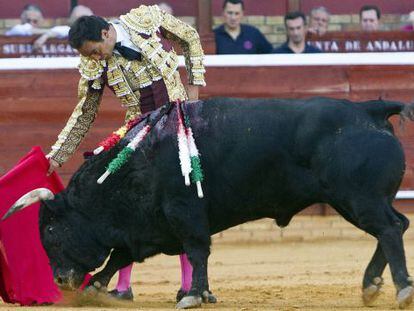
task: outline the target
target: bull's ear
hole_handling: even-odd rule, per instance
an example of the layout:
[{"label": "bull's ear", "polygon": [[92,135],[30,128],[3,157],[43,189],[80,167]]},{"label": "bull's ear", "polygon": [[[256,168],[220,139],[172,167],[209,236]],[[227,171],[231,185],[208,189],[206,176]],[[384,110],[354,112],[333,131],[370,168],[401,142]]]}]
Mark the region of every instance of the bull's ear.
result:
[{"label": "bull's ear", "polygon": [[60,205],[55,203],[56,199],[59,200],[58,196],[52,201],[42,201],[41,203],[41,207],[39,211],[39,227],[42,232],[46,226],[58,219],[61,214],[63,209],[62,209],[58,206]]},{"label": "bull's ear", "polygon": [[51,211],[54,212],[52,211],[57,209],[53,207],[54,204],[47,201],[43,201],[41,202],[43,207],[48,211]]},{"label": "bull's ear", "polygon": [[42,201],[42,204],[45,210],[49,213],[51,213],[56,216],[62,215],[66,209],[66,205],[65,201],[62,197],[61,194],[59,194],[55,196],[54,200],[48,201]]}]

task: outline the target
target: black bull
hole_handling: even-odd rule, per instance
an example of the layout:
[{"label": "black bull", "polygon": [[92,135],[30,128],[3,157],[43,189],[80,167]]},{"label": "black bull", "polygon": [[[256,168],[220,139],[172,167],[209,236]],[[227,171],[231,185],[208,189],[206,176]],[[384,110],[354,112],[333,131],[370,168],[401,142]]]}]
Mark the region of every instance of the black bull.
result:
[{"label": "black bull", "polygon": [[411,303],[413,292],[412,282],[407,270],[402,236],[409,224],[407,218],[395,210],[392,204],[405,170],[405,160],[401,145],[394,135],[388,117],[397,113],[412,118],[411,107],[397,102],[375,101],[360,103],[324,98],[304,100],[228,99],[222,98],[191,104],[187,108],[198,147],[205,176],[203,184],[204,198],[199,200],[194,186],[185,187],[179,164],[176,130],[176,109],[163,117],[124,167],[100,185],[96,183],[109,163],[127,142],[123,141],[111,150],[87,160],[75,174],[66,189],[52,200],[43,202],[40,212],[40,229],[42,243],[49,257],[55,276],[59,282],[78,286],[86,273],[102,265],[110,253],[110,258],[104,270],[94,276],[89,283],[98,287],[106,286],[115,272],[133,261],[140,262],[151,256],[161,253],[172,255],[186,252],[193,267],[193,286],[180,307],[196,306],[208,289],[207,262],[210,251],[211,235],[236,225],[266,217],[273,218],[279,226],[287,226],[293,216],[310,205],[319,202],[328,203],[348,221],[376,238],[378,245],[363,278],[363,299],[369,304],[377,295],[382,283],[382,274],[388,262],[401,308]]}]

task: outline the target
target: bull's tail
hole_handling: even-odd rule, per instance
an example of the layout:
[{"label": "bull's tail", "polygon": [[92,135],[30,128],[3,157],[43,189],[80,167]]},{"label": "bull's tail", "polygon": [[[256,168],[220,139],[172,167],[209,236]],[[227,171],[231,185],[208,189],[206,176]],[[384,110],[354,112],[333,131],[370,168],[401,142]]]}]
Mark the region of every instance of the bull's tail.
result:
[{"label": "bull's tail", "polygon": [[359,107],[361,107],[369,114],[379,121],[384,121],[388,120],[391,116],[396,115],[400,115],[400,127],[403,131],[404,127],[404,124],[407,119],[414,121],[414,104],[404,104],[400,102],[392,101],[385,101],[381,100],[374,100],[358,104]]},{"label": "bull's tail", "polygon": [[405,129],[405,122],[407,118],[412,121],[414,121],[414,104],[405,104],[400,114],[400,118],[399,127],[401,131],[404,131]]},{"label": "bull's tail", "polygon": [[403,103],[394,101],[385,101],[381,99],[379,100],[373,100],[361,103],[357,105],[359,107],[363,109],[370,115],[375,118],[379,120],[385,120],[394,115],[399,114],[403,111],[405,106]]},{"label": "bull's tail", "polygon": [[403,122],[407,118],[412,121],[414,121],[414,104],[406,104],[403,109],[400,113],[401,119]]}]

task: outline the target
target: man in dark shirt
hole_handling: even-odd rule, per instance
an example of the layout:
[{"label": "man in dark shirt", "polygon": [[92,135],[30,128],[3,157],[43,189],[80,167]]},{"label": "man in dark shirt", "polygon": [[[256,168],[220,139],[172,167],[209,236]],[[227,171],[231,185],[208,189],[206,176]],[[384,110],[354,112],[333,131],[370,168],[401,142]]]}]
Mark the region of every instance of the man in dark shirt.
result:
[{"label": "man in dark shirt", "polygon": [[244,5],[243,0],[225,0],[223,4],[223,12],[224,24],[215,29],[216,51],[217,54],[257,54],[272,53],[272,46],[258,29],[252,26],[241,24],[241,21],[243,17]]},{"label": "man in dark shirt", "polygon": [[322,51],[306,43],[306,32],[307,34],[306,20],[305,15],[301,12],[297,11],[295,12],[291,12],[285,15],[284,20],[286,30],[287,34],[287,41],[279,47],[274,50],[274,53],[318,53]]}]

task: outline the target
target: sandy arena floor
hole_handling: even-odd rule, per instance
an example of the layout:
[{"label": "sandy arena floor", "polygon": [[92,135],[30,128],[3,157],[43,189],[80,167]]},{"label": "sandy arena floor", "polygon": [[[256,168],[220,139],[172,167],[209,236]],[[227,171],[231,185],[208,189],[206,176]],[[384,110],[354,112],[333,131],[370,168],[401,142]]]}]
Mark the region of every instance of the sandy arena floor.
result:
[{"label": "sandy arena floor", "polygon": [[[395,299],[395,294],[388,268],[385,274],[385,283],[382,294],[375,303],[374,308],[363,308],[360,296],[360,288],[363,272],[375,248],[375,241],[322,240],[302,242],[282,242],[262,244],[221,244],[214,246],[210,259],[209,272],[211,289],[218,299],[218,303],[214,305],[202,305],[205,310],[337,310],[387,310],[398,309]],[[0,304],[0,310],[44,310],[48,311],[61,310],[167,310],[175,308],[175,294],[179,286],[179,270],[178,257],[171,257],[160,255],[134,267],[133,288],[135,299],[133,303],[118,303],[101,297],[88,299],[76,297],[72,294],[67,294],[64,304],[54,306],[25,308],[10,305]],[[409,270],[414,273],[414,240],[407,240],[406,244],[407,258]]]}]

